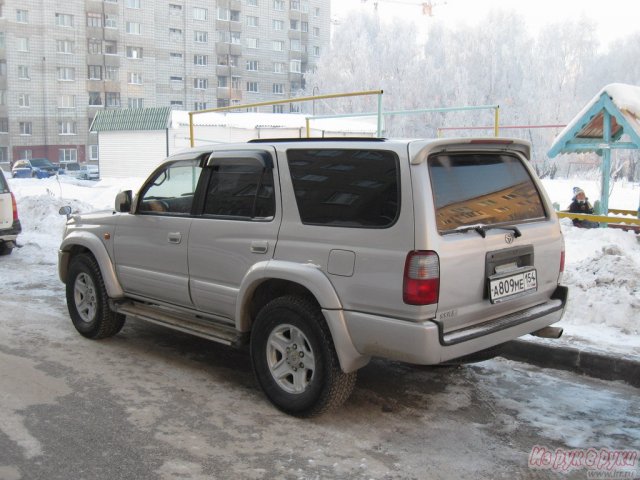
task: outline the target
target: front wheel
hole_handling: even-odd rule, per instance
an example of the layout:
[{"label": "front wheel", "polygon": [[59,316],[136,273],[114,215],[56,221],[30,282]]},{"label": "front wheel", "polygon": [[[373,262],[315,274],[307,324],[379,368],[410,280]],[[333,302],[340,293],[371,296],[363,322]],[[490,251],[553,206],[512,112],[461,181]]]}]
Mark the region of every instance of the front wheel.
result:
[{"label": "front wheel", "polygon": [[254,372],[262,390],[273,404],[286,413],[301,417],[309,417],[321,414],[344,403],[353,390],[357,376],[356,372],[346,374],[341,370],[329,329],[319,308],[307,299],[291,296],[273,299],[259,312],[251,333],[251,356]]},{"label": "front wheel", "polygon": [[124,324],[125,316],[112,311],[108,304],[108,297],[102,276],[96,260],[90,254],[80,254],[72,258],[69,268],[69,272],[66,284],[66,297],[68,309],[74,326],[79,333],[88,338],[99,339],[115,335],[120,331]]}]

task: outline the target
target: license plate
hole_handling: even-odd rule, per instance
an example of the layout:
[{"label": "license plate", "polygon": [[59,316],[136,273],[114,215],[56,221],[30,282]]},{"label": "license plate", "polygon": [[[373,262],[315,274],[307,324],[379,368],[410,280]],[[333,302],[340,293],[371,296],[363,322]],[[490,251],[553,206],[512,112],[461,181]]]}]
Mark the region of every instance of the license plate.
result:
[{"label": "license plate", "polygon": [[531,291],[537,290],[537,278],[535,269],[531,269],[526,271],[500,277],[501,278],[490,279],[489,285],[490,293],[490,299],[491,303],[503,301],[515,296]]}]

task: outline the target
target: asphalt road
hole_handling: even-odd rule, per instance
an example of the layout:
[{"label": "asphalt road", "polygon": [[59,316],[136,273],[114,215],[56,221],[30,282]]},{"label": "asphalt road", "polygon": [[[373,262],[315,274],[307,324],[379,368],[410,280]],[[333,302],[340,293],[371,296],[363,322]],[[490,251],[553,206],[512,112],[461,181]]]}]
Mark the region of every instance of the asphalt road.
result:
[{"label": "asphalt road", "polygon": [[[471,366],[427,368],[376,360],[360,371],[356,390],[342,409],[308,421],[285,416],[270,405],[257,386],[246,353],[141,322],[129,321],[119,335],[103,341],[89,341],[76,333],[67,315],[62,285],[57,282],[54,264],[24,264],[16,251],[11,257],[0,257],[0,279],[7,279],[0,295],[0,480],[232,479],[407,479],[550,478],[553,472],[528,468],[528,457],[533,447],[640,449],[640,390],[622,383],[603,381],[500,359]],[[553,478],[586,478],[585,470],[564,473]]]}]

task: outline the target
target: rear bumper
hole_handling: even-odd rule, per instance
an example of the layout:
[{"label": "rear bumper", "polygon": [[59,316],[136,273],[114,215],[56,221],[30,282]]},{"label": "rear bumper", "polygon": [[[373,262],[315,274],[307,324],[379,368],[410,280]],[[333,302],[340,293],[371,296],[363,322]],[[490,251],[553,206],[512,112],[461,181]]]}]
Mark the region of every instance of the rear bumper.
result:
[{"label": "rear bumper", "polygon": [[11,241],[16,241],[17,237],[22,231],[20,221],[16,219],[13,223],[12,227],[7,229],[0,229],[0,241],[6,242]]},{"label": "rear bumper", "polygon": [[345,322],[354,347],[362,356],[376,356],[410,363],[427,365],[440,363],[475,353],[506,342],[540,329],[560,320],[565,310],[568,288],[559,286],[550,300],[543,304],[533,307],[468,328],[443,334],[441,328],[436,322],[428,321],[417,323],[354,312],[344,312]]}]

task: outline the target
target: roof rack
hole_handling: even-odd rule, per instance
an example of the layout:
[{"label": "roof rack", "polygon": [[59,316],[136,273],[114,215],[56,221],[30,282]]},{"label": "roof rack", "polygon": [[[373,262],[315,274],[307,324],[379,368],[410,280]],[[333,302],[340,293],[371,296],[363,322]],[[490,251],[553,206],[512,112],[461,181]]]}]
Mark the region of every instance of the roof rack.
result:
[{"label": "roof rack", "polygon": [[261,143],[284,142],[308,142],[312,143],[317,142],[340,141],[366,142],[383,142],[387,140],[387,138],[375,137],[322,137],[300,138],[293,137],[295,138],[262,138],[249,140],[248,143]]}]

